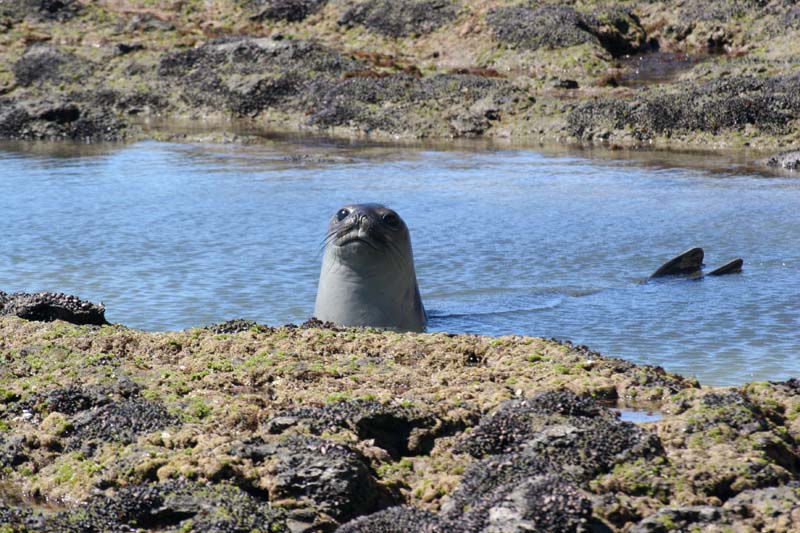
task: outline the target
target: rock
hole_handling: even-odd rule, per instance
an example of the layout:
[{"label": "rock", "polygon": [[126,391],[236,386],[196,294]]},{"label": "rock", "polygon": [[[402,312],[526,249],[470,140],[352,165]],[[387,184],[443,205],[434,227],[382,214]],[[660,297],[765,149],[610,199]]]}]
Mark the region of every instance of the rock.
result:
[{"label": "rock", "polygon": [[800,171],[800,150],[790,151],[781,153],[768,158],[764,163],[766,166],[779,168],[791,171]]},{"label": "rock", "polygon": [[360,440],[373,439],[376,446],[383,448],[396,460],[403,456],[427,453],[432,449],[435,434],[432,430],[442,425],[435,418],[410,407],[386,406],[374,401],[355,400],[330,404],[321,408],[300,408],[282,412],[267,423],[267,430],[273,433],[279,433],[292,426],[302,424],[314,434],[319,435],[326,432],[348,429],[356,433]]},{"label": "rock", "polygon": [[459,530],[471,532],[488,531],[574,531],[578,525],[587,521],[591,516],[591,504],[587,497],[572,484],[552,472],[556,471],[552,465],[528,453],[517,453],[492,456],[470,467],[465,473],[461,483],[443,507],[443,516],[452,523],[459,525]]},{"label": "rock", "polygon": [[412,507],[402,506],[397,506],[364,517],[360,517],[343,525],[337,529],[337,533],[406,533],[412,531],[422,533],[447,533],[459,530],[438,516],[428,511]]},{"label": "rock", "polygon": [[257,8],[257,14],[250,16],[251,20],[261,21],[264,20],[283,20],[289,22],[297,22],[305,20],[308,16],[319,11],[328,3],[328,0],[256,0],[248,2],[248,4]]},{"label": "rock", "polygon": [[214,332],[216,334],[235,334],[250,330],[254,328],[264,327],[258,325],[255,321],[251,321],[242,319],[236,319],[221,323],[207,326],[204,329]]},{"label": "rock", "polygon": [[103,325],[108,324],[104,316],[105,308],[101,305],[97,305],[63,293],[16,293],[10,294],[0,291],[0,316],[15,316],[28,320],[48,322],[55,320],[61,320],[80,325]]},{"label": "rock", "polygon": [[15,22],[21,22],[24,18],[29,17],[35,20],[65,22],[75,17],[82,11],[83,7],[78,0],[12,0],[14,1],[0,2],[0,17],[8,17]]},{"label": "rock", "polygon": [[723,526],[729,524],[728,520],[723,520],[723,513],[718,507],[708,506],[688,506],[686,507],[664,507],[654,514],[649,516],[630,529],[630,533],[665,533],[678,530],[682,531],[699,530],[704,526],[713,525]]},{"label": "rock", "polygon": [[[376,78],[355,77],[332,83],[322,84],[315,88],[316,102],[309,122],[316,127],[348,127],[364,132],[379,131],[396,135],[425,136],[443,125],[432,111],[445,109],[452,117],[446,131],[449,136],[470,136],[477,130],[484,131],[490,127],[492,121],[498,119],[502,111],[512,108],[521,96],[520,91],[505,80],[472,75],[444,74],[420,78],[403,74]],[[491,101],[488,116],[485,104],[487,99]],[[376,102],[383,103],[377,107]]]},{"label": "rock", "polygon": [[373,478],[363,457],[345,446],[313,437],[293,436],[282,440],[269,441],[256,437],[234,444],[229,453],[234,456],[249,459],[255,464],[269,463],[269,486],[263,487],[269,492],[270,500],[291,499],[309,501],[319,510],[341,522],[385,508],[395,502],[395,496]]},{"label": "rock", "polygon": [[91,497],[85,505],[74,509],[40,517],[37,531],[48,532],[78,533],[107,531],[112,532],[132,531],[132,528],[159,529],[166,525],[171,526],[169,531],[220,533],[238,531],[267,531],[279,533],[288,533],[285,511],[253,497],[237,487],[221,484],[208,485],[184,480],[175,480],[159,484],[146,484],[119,489],[114,496],[99,495]]},{"label": "rock", "polygon": [[739,273],[742,271],[743,263],[743,259],[737,258],[727,263],[708,273],[707,276],[718,276],[731,274],[735,273]]},{"label": "rock", "polygon": [[158,75],[167,80],[177,80],[184,90],[184,98],[193,106],[205,106],[232,112],[238,115],[254,115],[270,107],[299,107],[305,99],[310,97],[309,88],[312,81],[336,79],[346,71],[364,68],[361,63],[344,57],[332,49],[310,41],[281,41],[263,38],[232,38],[212,41],[196,49],[169,53],[163,56],[158,66]]},{"label": "rock", "polygon": [[514,47],[529,50],[536,50],[541,48],[556,49],[593,42],[603,47],[616,57],[643,51],[646,47],[646,33],[635,16],[620,8],[613,8],[606,12],[600,12],[595,15],[588,15],[577,11],[571,7],[560,5],[546,5],[533,9],[518,7],[506,7],[493,9],[488,12],[486,20],[499,40]]},{"label": "rock", "polygon": [[455,19],[459,5],[449,0],[367,0],[359,3],[346,11],[338,21],[340,25],[351,27],[355,25],[362,25],[377,33],[395,38],[413,35],[422,35],[427,34]]},{"label": "rock", "polygon": [[778,133],[786,131],[790,123],[800,117],[800,76],[766,78],[744,77],[727,77],[704,82],[681,82],[669,89],[648,91],[626,100],[615,98],[583,103],[574,109],[567,118],[567,128],[570,135],[583,140],[593,140],[601,130],[629,134],[640,141],[652,138],[656,135],[691,132],[704,132],[719,134],[727,130],[742,130],[749,125],[769,133]]},{"label": "rock", "polygon": [[658,278],[667,276],[684,275],[688,276],[700,273],[703,264],[704,252],[702,248],[696,247],[685,251],[661,265],[649,278]]},{"label": "rock", "polygon": [[[0,432],[0,469],[8,467],[14,467],[25,462],[28,458],[25,452],[24,437],[19,435],[7,435]],[[0,496],[0,502],[2,502],[2,496]],[[0,519],[0,524],[3,522]]]},{"label": "rock", "polygon": [[12,70],[19,85],[25,87],[37,84],[56,84],[66,82],[75,82],[89,77],[97,66],[93,63],[70,53],[65,52],[55,47],[44,45],[35,45],[28,48],[21,58],[12,65]]},{"label": "rock", "polygon": [[510,400],[505,402],[493,413],[483,418],[476,428],[457,444],[456,450],[477,457],[526,450],[552,466],[569,471],[569,477],[577,481],[584,481],[610,469],[614,464],[642,457],[649,457],[664,454],[658,436],[630,423],[620,421],[608,411],[597,406],[591,399],[579,397],[565,391],[550,391],[526,400]]}]

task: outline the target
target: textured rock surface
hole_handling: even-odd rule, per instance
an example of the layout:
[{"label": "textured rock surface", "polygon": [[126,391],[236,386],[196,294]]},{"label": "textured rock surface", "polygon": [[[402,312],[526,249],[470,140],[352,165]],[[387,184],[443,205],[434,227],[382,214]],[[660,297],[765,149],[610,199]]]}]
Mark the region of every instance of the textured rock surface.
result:
[{"label": "textured rock surface", "polygon": [[103,306],[82,300],[77,297],[60,293],[5,293],[0,290],[0,316],[15,316],[28,320],[49,322],[55,320],[61,320],[80,325],[86,324],[101,325],[107,324],[104,315],[105,310]]},{"label": "textured rock surface", "polygon": [[[324,327],[318,322],[278,328],[235,322],[220,326],[165,333],[145,333],[118,326],[83,326],[0,318],[0,469],[0,527],[15,531],[240,531],[267,524],[276,531],[401,531],[416,523],[418,530],[461,532],[527,530],[580,531],[663,527],[672,521],[689,530],[693,527],[789,530],[797,526],[797,484],[800,479],[800,389],[794,381],[750,384],[741,388],[709,389],[658,368],[641,367],[568,343],[520,337],[491,338],[440,333],[415,335]],[[662,419],[642,426],[623,422],[604,405],[624,401],[661,409]],[[64,503],[58,511],[44,513],[21,494]]]}]

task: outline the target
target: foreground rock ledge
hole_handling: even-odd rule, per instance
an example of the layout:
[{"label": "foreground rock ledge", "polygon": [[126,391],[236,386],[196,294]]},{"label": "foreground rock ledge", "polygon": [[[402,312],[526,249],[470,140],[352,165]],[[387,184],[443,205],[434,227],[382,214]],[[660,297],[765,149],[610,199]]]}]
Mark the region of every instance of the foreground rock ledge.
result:
[{"label": "foreground rock ledge", "polygon": [[[319,323],[274,328],[239,322],[180,332],[146,333],[121,327],[32,322],[0,317],[0,531],[470,531],[648,531],[687,530],[786,531],[800,528],[800,382],[753,383],[733,388],[710,388],[662,370],[605,357],[584,347],[536,338],[397,333],[320,327]],[[622,421],[608,407],[623,406],[659,409],[661,421],[638,425]]]}]

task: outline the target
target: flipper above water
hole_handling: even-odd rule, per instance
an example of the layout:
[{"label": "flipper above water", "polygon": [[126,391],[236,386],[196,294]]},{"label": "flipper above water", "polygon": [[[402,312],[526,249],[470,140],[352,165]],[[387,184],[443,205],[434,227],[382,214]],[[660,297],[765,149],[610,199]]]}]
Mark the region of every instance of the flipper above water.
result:
[{"label": "flipper above water", "polygon": [[702,248],[696,247],[685,251],[665,263],[652,274],[649,278],[655,278],[678,275],[689,276],[699,274],[703,264],[704,252]]},{"label": "flipper above water", "polygon": [[729,262],[707,274],[707,276],[718,276],[730,274],[739,273],[742,271],[743,263],[743,258],[738,258]]}]

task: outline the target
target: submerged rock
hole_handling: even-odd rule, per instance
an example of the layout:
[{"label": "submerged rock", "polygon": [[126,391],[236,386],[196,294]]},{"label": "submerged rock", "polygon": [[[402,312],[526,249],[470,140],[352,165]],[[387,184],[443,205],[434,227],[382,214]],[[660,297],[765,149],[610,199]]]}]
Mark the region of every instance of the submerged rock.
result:
[{"label": "submerged rock", "polygon": [[108,324],[104,316],[105,309],[102,304],[98,305],[81,299],[77,297],[60,293],[7,293],[0,291],[0,316],[16,316],[27,320],[48,322],[56,320],[61,320],[80,325],[103,325]]}]

